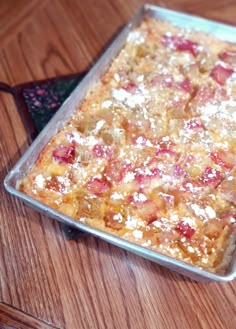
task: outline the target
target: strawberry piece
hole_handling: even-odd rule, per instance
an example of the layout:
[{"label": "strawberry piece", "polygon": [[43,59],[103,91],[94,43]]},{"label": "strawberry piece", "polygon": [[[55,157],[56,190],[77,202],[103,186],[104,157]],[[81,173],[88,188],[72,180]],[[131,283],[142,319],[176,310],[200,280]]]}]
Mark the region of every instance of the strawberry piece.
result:
[{"label": "strawberry piece", "polygon": [[178,224],[175,228],[175,230],[187,239],[191,239],[191,238],[194,234],[195,233],[195,229],[193,228],[187,223],[183,221],[179,222]]},{"label": "strawberry piece", "polygon": [[59,162],[60,163],[70,163],[70,164],[74,162],[75,160],[75,147],[73,146],[66,146],[60,145],[53,150],[52,154],[53,158]]},{"label": "strawberry piece", "polygon": [[213,68],[213,69],[210,75],[218,84],[223,85],[224,85],[229,77],[233,74],[234,70],[229,68],[226,68],[219,64]]},{"label": "strawberry piece", "polygon": [[185,78],[179,85],[181,89],[187,92],[187,93],[191,93],[193,89],[193,87],[192,86],[189,78]]},{"label": "strawberry piece", "polygon": [[217,170],[210,167],[206,167],[201,177],[200,176],[200,181],[207,185],[210,184],[215,186],[219,184],[221,180],[221,175],[220,171]]},{"label": "strawberry piece", "polygon": [[195,57],[199,54],[199,50],[198,48],[199,44],[183,37],[179,36],[168,35],[164,35],[162,41],[162,42],[164,46],[174,50],[181,51],[185,51],[189,52]]},{"label": "strawberry piece", "polygon": [[236,51],[230,50],[226,51],[224,51],[220,53],[219,54],[219,58],[223,61],[229,64],[236,64]]},{"label": "strawberry piece", "polygon": [[229,154],[222,150],[220,150],[216,152],[212,152],[210,153],[210,157],[214,162],[214,163],[226,169],[232,169],[233,165],[234,157],[233,155],[230,156]]},{"label": "strawberry piece", "polygon": [[130,171],[131,171],[132,167],[131,164],[129,164],[124,161],[116,160],[117,161],[110,162],[107,166],[105,170],[105,175],[108,180],[112,182],[118,183],[122,181],[127,173]]},{"label": "strawberry piece", "polygon": [[98,195],[102,194],[110,189],[111,185],[109,182],[104,179],[97,178],[93,178],[89,180],[87,184],[87,189],[92,193]]},{"label": "strawberry piece", "polygon": [[114,154],[114,149],[113,147],[109,145],[99,144],[95,144],[92,150],[93,155],[97,158],[108,159],[109,159],[113,158]]}]

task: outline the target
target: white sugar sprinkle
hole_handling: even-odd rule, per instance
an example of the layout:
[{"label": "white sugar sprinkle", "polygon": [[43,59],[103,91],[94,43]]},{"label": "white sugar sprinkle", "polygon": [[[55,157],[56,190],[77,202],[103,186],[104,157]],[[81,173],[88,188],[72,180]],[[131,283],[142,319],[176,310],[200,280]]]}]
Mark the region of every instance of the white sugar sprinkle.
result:
[{"label": "white sugar sprinkle", "polygon": [[112,101],[110,100],[106,100],[102,102],[101,107],[104,108],[110,108],[112,104]]},{"label": "white sugar sprinkle", "polygon": [[44,186],[45,179],[42,174],[40,174],[35,177],[35,181],[36,185],[40,188],[43,188]]},{"label": "white sugar sprinkle", "polygon": [[205,210],[206,214],[208,217],[208,218],[212,219],[216,217],[216,213],[214,209],[212,207],[208,206],[206,206]]},{"label": "white sugar sprinkle", "polygon": [[113,192],[115,193],[111,194],[111,199],[116,200],[120,200],[124,199],[124,198],[122,194],[117,192]]},{"label": "white sugar sprinkle", "polygon": [[143,236],[143,232],[140,230],[134,230],[133,232],[133,236],[137,239],[141,239]]}]

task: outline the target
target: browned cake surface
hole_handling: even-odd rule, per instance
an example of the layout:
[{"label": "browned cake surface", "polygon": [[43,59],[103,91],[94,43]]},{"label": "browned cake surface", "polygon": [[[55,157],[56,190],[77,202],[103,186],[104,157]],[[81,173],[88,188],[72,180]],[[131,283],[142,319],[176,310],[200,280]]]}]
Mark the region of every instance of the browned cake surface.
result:
[{"label": "browned cake surface", "polygon": [[82,222],[99,228],[170,256],[213,271],[224,271],[235,245],[236,196],[236,47],[199,32],[182,30],[166,23],[150,19],[130,33],[125,46],[102,79],[95,87],[72,118],[47,146],[30,172],[19,185],[20,190],[50,206]]}]

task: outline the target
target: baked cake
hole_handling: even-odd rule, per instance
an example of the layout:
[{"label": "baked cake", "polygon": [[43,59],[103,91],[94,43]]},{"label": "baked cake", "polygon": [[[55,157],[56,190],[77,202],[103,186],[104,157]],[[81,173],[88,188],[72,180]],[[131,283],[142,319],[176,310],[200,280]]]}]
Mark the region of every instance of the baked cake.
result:
[{"label": "baked cake", "polygon": [[224,42],[204,33],[180,28],[155,19],[146,19],[141,25],[130,32],[125,45],[111,65],[107,72],[88,95],[73,116],[48,144],[31,170],[19,184],[19,190],[76,220],[108,232],[164,254],[214,272],[222,272],[226,269],[235,246],[236,202],[236,45]]}]

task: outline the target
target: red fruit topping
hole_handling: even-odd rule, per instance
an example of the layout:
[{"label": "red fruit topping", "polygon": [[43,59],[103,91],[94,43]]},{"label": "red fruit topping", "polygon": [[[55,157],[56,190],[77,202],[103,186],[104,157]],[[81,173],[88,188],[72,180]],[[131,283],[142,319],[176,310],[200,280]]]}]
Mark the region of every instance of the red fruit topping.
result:
[{"label": "red fruit topping", "polygon": [[175,164],[173,168],[173,175],[176,177],[181,177],[186,176],[186,173],[183,169],[179,164]]},{"label": "red fruit topping", "polygon": [[184,37],[169,35],[164,35],[162,41],[163,45],[171,49],[179,51],[185,51],[189,52],[194,56],[196,57],[198,55],[199,51],[198,47],[199,45],[198,43],[184,38]]},{"label": "red fruit topping", "polygon": [[210,157],[214,162],[214,163],[226,169],[232,169],[233,165],[234,157],[232,154],[232,160],[230,156],[230,155],[225,152],[226,151],[220,150],[216,152],[212,152],[210,153]]},{"label": "red fruit topping", "polygon": [[53,150],[52,155],[54,159],[61,163],[73,163],[75,159],[75,150],[74,146],[66,146],[60,145]]},{"label": "red fruit topping", "polygon": [[99,144],[95,144],[92,150],[94,156],[98,158],[107,159],[111,159],[114,155],[114,149],[113,147],[109,145]]},{"label": "red fruit topping", "polygon": [[87,183],[87,187],[90,192],[94,194],[99,195],[103,193],[108,191],[110,188],[110,183],[104,179],[94,178],[93,178]]},{"label": "red fruit topping", "polygon": [[122,181],[126,174],[126,173],[130,171],[132,166],[124,161],[120,161],[118,160],[116,161],[110,162],[107,166],[105,170],[105,175],[109,181],[113,182],[118,183]]},{"label": "red fruit topping", "polygon": [[68,133],[67,135],[67,139],[71,145],[72,146],[75,148],[77,144],[75,137],[73,133]]},{"label": "red fruit topping", "polygon": [[136,91],[137,89],[137,85],[133,82],[130,82],[126,83],[123,87],[124,91],[125,89],[126,91],[131,93]]},{"label": "red fruit topping", "polygon": [[223,61],[230,64],[236,64],[236,51],[232,51],[228,50],[228,51],[221,52],[219,55],[219,58]]},{"label": "red fruit topping", "polygon": [[178,156],[177,155],[176,152],[173,151],[169,149],[161,148],[163,149],[158,150],[156,153],[156,155],[158,159],[160,158],[164,160],[164,159],[168,159],[174,157]]},{"label": "red fruit topping", "polygon": [[163,137],[155,139],[152,139],[152,144],[156,146],[158,146],[158,148],[166,150],[164,149],[173,149],[175,147],[175,143],[167,136],[163,136]]},{"label": "red fruit topping", "polygon": [[143,204],[139,207],[138,211],[139,215],[146,220],[148,224],[149,224],[157,219],[158,215],[158,210],[157,206],[154,201],[148,200],[147,200],[142,203]]},{"label": "red fruit topping", "polygon": [[161,74],[157,74],[151,81],[151,85],[154,87],[165,87],[169,88],[173,87],[174,83],[174,79],[171,75],[167,74],[165,75]]},{"label": "red fruit topping", "polygon": [[182,185],[183,190],[188,193],[197,193],[202,187],[199,181],[195,180],[188,179],[184,181]]},{"label": "red fruit topping", "polygon": [[228,101],[229,97],[224,89],[220,87],[214,88],[207,86],[201,86],[195,97],[192,99],[191,104],[191,108],[197,111],[198,111],[199,108],[204,107],[208,104],[212,104],[220,106],[223,101]]},{"label": "red fruit topping", "polygon": [[202,175],[200,179],[203,183],[207,185],[207,184],[211,184],[215,186],[219,184],[221,180],[221,175],[220,171],[217,170],[210,167],[206,167],[205,170]]},{"label": "red fruit topping", "polygon": [[165,203],[165,205],[168,207],[166,208],[170,208],[174,207],[174,203],[175,199],[174,195],[169,194],[165,193],[161,193],[159,194],[161,198],[162,198]]},{"label": "red fruit topping", "polygon": [[194,99],[195,101],[196,99],[197,103],[199,106],[204,105],[208,103],[214,99],[215,91],[214,89],[210,88],[207,86],[201,86]]},{"label": "red fruit topping", "polygon": [[174,83],[174,79],[173,77],[169,75],[170,76],[166,76],[162,84],[164,86],[169,88],[173,87]]},{"label": "red fruit topping", "polygon": [[187,128],[192,130],[196,129],[203,128],[202,124],[199,120],[195,119],[191,119],[186,122],[187,126]]},{"label": "red fruit topping", "polygon": [[185,78],[180,84],[180,88],[188,93],[191,93],[193,88],[192,87],[190,80],[187,78]]},{"label": "red fruit topping", "polygon": [[161,175],[161,171],[157,168],[153,168],[151,169],[147,168],[143,170],[142,169],[138,172],[135,175],[135,180],[140,184],[144,184],[144,183],[149,181],[154,178],[162,176]]},{"label": "red fruit topping", "polygon": [[139,215],[142,219],[146,220],[148,224],[149,224],[156,220],[158,216],[158,208],[155,202],[154,201],[145,199],[145,195],[141,193],[137,193],[134,195],[129,197],[128,200],[131,204],[137,211]]},{"label": "red fruit topping", "polygon": [[194,162],[195,162],[196,159],[193,155],[189,154],[191,155],[187,155],[186,158],[185,162],[186,164],[190,164]]},{"label": "red fruit topping", "polygon": [[218,84],[223,85],[224,85],[229,77],[233,74],[234,70],[232,69],[226,68],[222,66],[219,64],[214,67],[210,75]]},{"label": "red fruit topping", "polygon": [[188,239],[190,239],[193,235],[195,233],[195,229],[193,228],[187,223],[183,221],[182,221],[176,226],[175,230],[183,236]]}]

